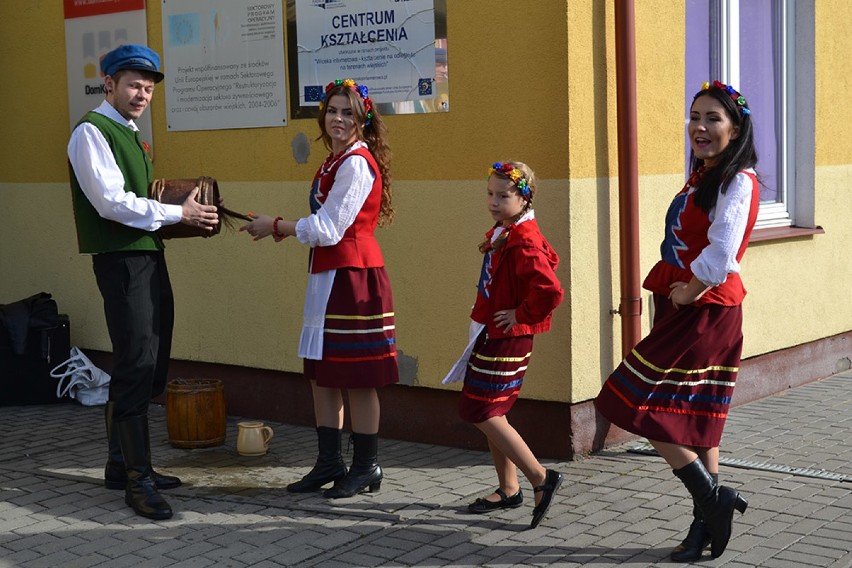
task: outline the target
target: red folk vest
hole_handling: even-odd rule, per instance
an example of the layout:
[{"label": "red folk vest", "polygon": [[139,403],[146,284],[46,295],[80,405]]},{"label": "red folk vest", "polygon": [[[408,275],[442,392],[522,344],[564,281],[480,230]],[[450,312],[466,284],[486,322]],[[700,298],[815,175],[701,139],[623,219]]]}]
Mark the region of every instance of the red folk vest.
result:
[{"label": "red folk vest", "polygon": [[382,195],[382,179],[377,163],[367,148],[359,148],[341,157],[326,171],[322,166],[315,176],[311,191],[311,209],[314,214],[325,201],[333,185],[337,171],[342,163],[352,155],[364,156],[376,177],[370,193],[351,226],[346,230],[340,242],[331,246],[319,246],[312,248],[311,273],[317,273],[338,268],[374,268],[384,266],[382,253],[374,234],[378,221]]},{"label": "red folk vest", "polygon": [[[711,224],[708,214],[695,204],[695,193],[688,193],[689,184],[676,195],[669,209],[666,221],[666,238],[661,246],[662,258],[651,270],[643,283],[643,287],[654,293],[667,296],[670,291],[670,284],[677,281],[689,282],[693,275],[689,266],[709,243],[707,233]],[[740,305],[746,294],[746,290],[738,273],[728,274],[725,282],[710,289],[692,305],[698,306],[710,303],[731,306]],[[744,171],[740,174],[748,176],[752,184],[751,203],[744,236],[736,255],[737,263],[742,260],[755,224],[759,207],[759,187],[756,176],[752,173]]]}]

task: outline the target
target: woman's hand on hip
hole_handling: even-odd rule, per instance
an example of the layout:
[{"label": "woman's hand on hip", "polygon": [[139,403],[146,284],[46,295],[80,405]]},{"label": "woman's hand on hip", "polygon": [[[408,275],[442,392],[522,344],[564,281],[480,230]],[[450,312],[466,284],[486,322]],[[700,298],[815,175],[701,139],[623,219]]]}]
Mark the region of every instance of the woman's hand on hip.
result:
[{"label": "woman's hand on hip", "polygon": [[691,304],[701,298],[710,287],[693,276],[689,283],[677,281],[670,285],[671,290],[668,297],[672,302],[675,309],[679,309],[680,306]]}]

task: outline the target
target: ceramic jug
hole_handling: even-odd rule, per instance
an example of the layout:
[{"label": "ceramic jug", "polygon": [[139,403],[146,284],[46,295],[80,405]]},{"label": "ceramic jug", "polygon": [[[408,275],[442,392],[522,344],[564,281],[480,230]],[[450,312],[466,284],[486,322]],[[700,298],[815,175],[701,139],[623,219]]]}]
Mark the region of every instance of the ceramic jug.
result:
[{"label": "ceramic jug", "polygon": [[263,455],[267,452],[269,440],[273,437],[273,433],[272,429],[261,422],[240,422],[238,425],[237,450],[240,455],[247,456],[259,456]]}]

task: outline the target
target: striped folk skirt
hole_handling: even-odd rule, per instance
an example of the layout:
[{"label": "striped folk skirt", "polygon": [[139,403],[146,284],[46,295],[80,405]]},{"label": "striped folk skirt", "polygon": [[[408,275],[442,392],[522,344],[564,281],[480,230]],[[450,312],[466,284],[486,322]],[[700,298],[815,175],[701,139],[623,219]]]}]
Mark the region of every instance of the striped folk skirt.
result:
[{"label": "striped folk skirt", "polygon": [[504,338],[488,338],[486,331],[482,331],[475,343],[470,357],[458,406],[460,418],[469,423],[479,423],[493,417],[506,415],[515,403],[522,386],[526,370],[532,353],[533,335]]},{"label": "striped folk skirt", "polygon": [[743,337],[741,305],[733,307],[709,304],[698,307],[683,306],[677,311],[666,297],[655,295],[655,322],[649,335],[640,342],[609,377],[595,401],[595,406],[602,415],[616,426],[651,440],[693,447],[710,448],[719,446],[739,368]]},{"label": "striped folk skirt", "polygon": [[323,354],[321,360],[304,359],[304,373],[307,378],[316,381],[317,386],[331,388],[376,388],[399,382],[395,333],[395,322],[391,286],[384,267],[363,269],[337,269],[326,311],[323,335]]}]

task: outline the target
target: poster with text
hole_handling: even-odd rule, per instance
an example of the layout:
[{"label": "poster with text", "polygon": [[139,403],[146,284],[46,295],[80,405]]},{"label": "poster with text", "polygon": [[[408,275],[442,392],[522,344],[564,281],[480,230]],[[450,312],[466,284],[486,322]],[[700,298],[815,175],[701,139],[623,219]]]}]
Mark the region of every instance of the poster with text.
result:
[{"label": "poster with text", "polygon": [[[105,54],[123,44],[136,44],[147,45],[147,24],[144,0],[64,0],[65,38],[70,128],[73,129],[84,114],[100,105],[106,94],[100,63]],[[153,143],[150,108],[135,121],[142,137],[153,150]]]},{"label": "poster with text", "polygon": [[296,38],[298,58],[299,103],[303,106],[318,106],[325,85],[336,79],[350,78],[368,87],[370,95],[376,103],[391,103],[395,112],[424,112],[415,103],[436,99],[436,68],[442,49],[436,40],[434,0],[295,0]]},{"label": "poster with text", "polygon": [[284,56],[283,8],[280,1],[236,0],[163,0],[162,12],[166,75],[164,86],[168,130],[179,131],[284,126],[287,122],[286,90]]}]

